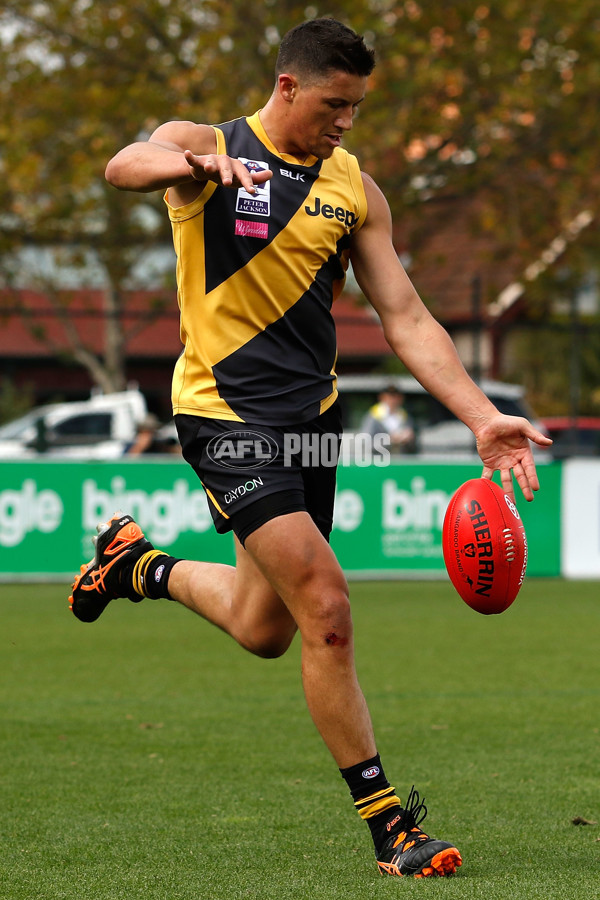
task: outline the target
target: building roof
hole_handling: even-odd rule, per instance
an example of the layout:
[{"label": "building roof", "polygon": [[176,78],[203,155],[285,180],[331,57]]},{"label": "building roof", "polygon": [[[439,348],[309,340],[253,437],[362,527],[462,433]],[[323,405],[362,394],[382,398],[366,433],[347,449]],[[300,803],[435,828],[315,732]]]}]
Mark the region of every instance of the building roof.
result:
[{"label": "building roof", "polygon": [[413,234],[408,236],[399,225],[394,234],[396,247],[419,246],[409,273],[417,290],[435,316],[449,328],[467,323],[477,316],[489,325],[508,313],[519,312],[512,307],[526,294],[527,286],[558,261],[582,232],[596,220],[593,213],[584,207],[536,257],[523,260],[523,252],[516,247],[511,251],[499,251],[498,239],[493,230],[483,228],[480,223],[487,217],[482,198],[476,195],[470,197],[442,197],[423,205],[420,211],[420,221]]},{"label": "building roof", "polygon": [[398,248],[417,246],[418,251],[409,270],[410,277],[420,295],[434,315],[446,325],[456,325],[473,319],[476,288],[481,291],[482,312],[489,302],[520,273],[518,256],[499,258],[497,251],[497,240],[492,232],[487,232],[476,225],[482,213],[480,198],[440,198],[422,206],[419,223],[413,235],[406,234],[400,225],[395,231],[395,243]]},{"label": "building roof", "polygon": [[[60,308],[42,293],[30,290],[0,292],[0,356],[4,358],[37,358],[52,357],[70,347],[68,329],[75,329],[81,343],[94,352],[99,352],[102,346],[105,318],[102,290],[80,289],[60,292]],[[175,292],[171,290],[128,291],[121,321],[126,335],[126,352],[129,357],[177,358],[181,351],[179,332],[179,317]],[[383,335],[379,320],[371,307],[359,304],[352,296],[344,295],[334,303],[333,312],[337,327],[339,356],[346,359],[371,359],[392,353]]]}]

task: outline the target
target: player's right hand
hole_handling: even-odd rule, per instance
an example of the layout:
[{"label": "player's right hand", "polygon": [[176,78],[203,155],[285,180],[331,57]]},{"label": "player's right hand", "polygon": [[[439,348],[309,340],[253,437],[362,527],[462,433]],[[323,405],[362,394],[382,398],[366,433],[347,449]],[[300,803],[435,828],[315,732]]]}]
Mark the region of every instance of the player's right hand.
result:
[{"label": "player's right hand", "polygon": [[264,183],[272,177],[272,171],[266,170],[250,172],[240,160],[221,154],[196,155],[189,150],[184,150],[184,156],[190,168],[190,173],[194,179],[200,182],[213,181],[226,187],[238,188],[242,187],[249,193],[253,195],[256,191],[255,185]]}]

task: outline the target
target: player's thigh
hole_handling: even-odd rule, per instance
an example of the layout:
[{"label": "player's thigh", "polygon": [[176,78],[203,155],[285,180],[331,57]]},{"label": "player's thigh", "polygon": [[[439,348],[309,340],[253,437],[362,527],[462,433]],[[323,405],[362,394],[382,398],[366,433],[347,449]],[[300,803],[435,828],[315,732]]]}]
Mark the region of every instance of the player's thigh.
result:
[{"label": "player's thigh", "polygon": [[316,419],[304,425],[309,438],[309,446],[318,448],[317,459],[303,459],[301,469],[303,483],[305,507],[321,533],[329,540],[333,525],[333,516],[336,487],[336,472],[342,437],[341,414],[337,403]]},{"label": "player's thigh", "polygon": [[332,549],[307,512],[296,512],[269,520],[246,539],[246,549],[265,578],[285,604],[301,629],[314,626],[320,627],[325,621],[334,624],[334,620],[348,624],[350,619],[347,582]]},{"label": "player's thigh", "polygon": [[233,603],[233,619],[232,630],[237,638],[242,644],[260,655],[272,657],[280,656],[289,646],[297,629],[295,620],[285,603],[251,556],[235,537],[236,563]]},{"label": "player's thigh", "polygon": [[238,538],[234,537],[236,560],[236,570],[234,592],[234,600],[237,610],[241,613],[246,606],[258,612],[263,611],[265,615],[276,614],[282,609],[286,609],[281,597],[247,550],[242,545]]}]

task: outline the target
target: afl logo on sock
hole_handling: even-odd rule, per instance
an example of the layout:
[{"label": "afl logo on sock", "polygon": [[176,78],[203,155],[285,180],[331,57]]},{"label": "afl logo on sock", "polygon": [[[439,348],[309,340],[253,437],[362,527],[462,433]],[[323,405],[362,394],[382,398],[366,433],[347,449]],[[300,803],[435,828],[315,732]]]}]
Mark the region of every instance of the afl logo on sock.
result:
[{"label": "afl logo on sock", "polygon": [[160,580],[164,572],[165,567],[162,563],[157,569],[154,576],[155,580],[157,584]]},{"label": "afl logo on sock", "polygon": [[375,777],[380,773],[380,769],[376,766],[373,766],[366,769],[361,773],[363,778],[367,779],[371,779]]}]

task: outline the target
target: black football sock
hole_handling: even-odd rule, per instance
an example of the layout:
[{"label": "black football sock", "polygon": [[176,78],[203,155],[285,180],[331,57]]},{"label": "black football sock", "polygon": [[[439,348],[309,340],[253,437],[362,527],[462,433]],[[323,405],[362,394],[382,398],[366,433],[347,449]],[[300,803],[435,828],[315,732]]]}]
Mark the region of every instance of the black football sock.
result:
[{"label": "black football sock", "polygon": [[347,783],[359,815],[365,820],[370,829],[377,854],[388,836],[386,826],[394,817],[395,813],[400,811],[401,803],[395,792],[395,788],[389,784],[382,767],[379,754],[363,762],[344,769],[339,770]]},{"label": "black football sock", "polygon": [[161,551],[153,549],[145,553],[135,562],[131,574],[131,582],[136,593],[141,597],[157,599],[161,598],[173,600],[168,590],[168,579],[173,566],[180,560]]}]

